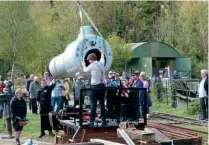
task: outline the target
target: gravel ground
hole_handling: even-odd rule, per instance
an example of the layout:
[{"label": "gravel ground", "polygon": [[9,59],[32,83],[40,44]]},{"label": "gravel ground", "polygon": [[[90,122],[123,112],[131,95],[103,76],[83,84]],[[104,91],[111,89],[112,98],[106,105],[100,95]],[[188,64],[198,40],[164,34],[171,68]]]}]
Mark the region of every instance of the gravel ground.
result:
[{"label": "gravel ground", "polygon": [[[53,137],[46,136],[41,139],[37,140],[33,140],[33,143],[36,145],[46,145],[53,144]],[[0,145],[16,145],[15,140],[16,139],[2,139],[2,137],[6,137],[8,136],[4,134],[0,134]],[[21,144],[22,145],[30,138],[22,137],[20,138]]]}]

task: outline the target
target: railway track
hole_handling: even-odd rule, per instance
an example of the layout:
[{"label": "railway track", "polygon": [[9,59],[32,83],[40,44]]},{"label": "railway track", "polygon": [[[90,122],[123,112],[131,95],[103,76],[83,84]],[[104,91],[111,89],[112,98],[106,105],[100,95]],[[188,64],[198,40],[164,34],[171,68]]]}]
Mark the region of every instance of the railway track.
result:
[{"label": "railway track", "polygon": [[[181,138],[182,139],[193,139],[201,136],[199,135],[201,134],[208,135],[208,132],[202,131],[191,129],[186,128],[173,125],[169,124],[160,123],[156,123],[149,121],[148,122],[148,127],[155,128],[157,129],[164,134],[170,138],[173,139]],[[204,144],[208,141],[202,138],[200,138],[200,142],[201,140],[202,144]]]},{"label": "railway track", "polygon": [[182,133],[186,132],[190,134],[198,134],[196,135],[200,134],[203,134],[208,135],[208,132],[197,130],[186,128],[173,125],[169,124],[159,123],[154,123],[150,122],[149,121],[148,126],[157,128],[161,130],[163,130],[174,131]]},{"label": "railway track", "polygon": [[174,115],[165,113],[151,112],[150,115],[151,118],[157,118],[169,120],[174,121],[176,123],[182,123],[195,125],[204,126],[208,126],[208,121],[203,120],[205,121],[194,119],[188,118]]}]

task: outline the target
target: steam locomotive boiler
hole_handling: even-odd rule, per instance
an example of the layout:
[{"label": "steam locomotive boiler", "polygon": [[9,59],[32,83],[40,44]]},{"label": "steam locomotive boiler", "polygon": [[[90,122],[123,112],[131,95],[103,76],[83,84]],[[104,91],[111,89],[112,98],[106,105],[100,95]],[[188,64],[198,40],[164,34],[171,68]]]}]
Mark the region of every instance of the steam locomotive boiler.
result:
[{"label": "steam locomotive boiler", "polygon": [[68,45],[64,52],[61,54],[57,56],[52,59],[49,65],[49,70],[53,77],[58,78],[65,78],[71,76],[71,77],[75,77],[75,75],[78,71],[81,75],[83,75],[85,79],[89,79],[90,75],[87,73],[83,72],[82,65],[82,61],[84,61],[86,66],[88,66],[89,64],[90,63],[86,60],[88,55],[91,53],[95,53],[97,57],[98,62],[99,61],[101,57],[101,51],[105,52],[104,53],[105,61],[105,71],[106,71],[111,67],[112,61],[112,51],[110,45],[101,37],[95,34],[93,30],[90,26],[83,26],[80,28],[80,32],[77,39]]}]

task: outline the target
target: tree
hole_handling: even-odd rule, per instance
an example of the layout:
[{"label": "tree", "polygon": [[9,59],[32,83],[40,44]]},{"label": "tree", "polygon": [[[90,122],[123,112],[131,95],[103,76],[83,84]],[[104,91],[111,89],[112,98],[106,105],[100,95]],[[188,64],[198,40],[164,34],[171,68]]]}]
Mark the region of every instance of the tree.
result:
[{"label": "tree", "polygon": [[1,2],[0,5],[0,50],[1,52],[0,59],[9,64],[10,66],[5,73],[8,73],[9,70],[14,69],[14,64],[21,64],[21,66],[27,65],[28,61],[27,60],[31,59],[34,57],[33,52],[34,43],[35,39],[35,28],[32,21],[31,21],[29,13],[29,6],[30,2]]},{"label": "tree", "polygon": [[208,55],[207,45],[208,47],[208,38],[206,37],[208,33],[208,2],[164,2],[161,6],[161,11],[159,16],[155,22],[152,32],[153,38],[157,41],[163,42],[175,47],[182,56],[191,57],[192,59],[192,69],[192,73],[194,77],[199,76],[199,71],[202,67],[207,66]]},{"label": "tree", "polygon": [[120,38],[121,37],[116,36],[116,34],[114,33],[109,36],[108,37],[107,41],[108,41],[112,49],[113,59],[112,67],[113,69],[117,69],[122,66],[122,65],[127,63],[131,58],[131,45],[127,43],[126,42],[125,40]]}]

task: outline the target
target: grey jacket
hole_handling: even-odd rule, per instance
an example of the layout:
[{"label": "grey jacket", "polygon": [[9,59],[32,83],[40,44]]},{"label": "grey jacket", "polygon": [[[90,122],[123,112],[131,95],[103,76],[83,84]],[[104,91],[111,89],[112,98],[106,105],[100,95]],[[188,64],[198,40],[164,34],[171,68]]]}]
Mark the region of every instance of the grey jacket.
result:
[{"label": "grey jacket", "polygon": [[29,91],[31,100],[32,99],[37,98],[39,88],[41,87],[39,83],[34,81],[30,84]]}]

